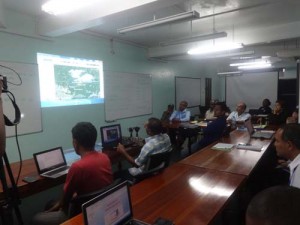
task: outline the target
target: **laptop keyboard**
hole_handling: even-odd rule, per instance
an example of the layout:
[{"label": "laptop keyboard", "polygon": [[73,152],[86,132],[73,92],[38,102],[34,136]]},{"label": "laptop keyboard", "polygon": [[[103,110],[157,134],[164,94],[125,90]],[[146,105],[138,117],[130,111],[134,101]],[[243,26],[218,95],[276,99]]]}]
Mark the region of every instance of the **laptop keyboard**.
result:
[{"label": "laptop keyboard", "polygon": [[46,175],[52,176],[53,175],[66,170],[70,167],[68,166],[65,166],[61,167],[52,171],[44,173]]}]

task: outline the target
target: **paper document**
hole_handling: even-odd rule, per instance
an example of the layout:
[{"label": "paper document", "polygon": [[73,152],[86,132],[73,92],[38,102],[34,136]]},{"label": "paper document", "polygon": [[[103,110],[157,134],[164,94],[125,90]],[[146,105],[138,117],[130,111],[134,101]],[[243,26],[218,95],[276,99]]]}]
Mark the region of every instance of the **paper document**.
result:
[{"label": "paper document", "polygon": [[223,143],[219,143],[215,145],[211,148],[213,149],[218,150],[231,150],[234,146],[234,144]]}]

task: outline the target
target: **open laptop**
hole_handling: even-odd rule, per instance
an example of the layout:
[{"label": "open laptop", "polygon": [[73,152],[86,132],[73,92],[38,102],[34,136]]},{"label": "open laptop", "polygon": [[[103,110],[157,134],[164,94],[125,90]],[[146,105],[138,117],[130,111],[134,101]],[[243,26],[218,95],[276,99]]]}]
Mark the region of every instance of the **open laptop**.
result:
[{"label": "open laptop", "polygon": [[57,147],[52,149],[51,149],[33,154],[33,157],[39,174],[44,177],[55,178],[59,177],[68,173],[69,167],[67,164],[62,148],[63,147]]},{"label": "open laptop", "polygon": [[145,225],[149,224],[133,219],[132,207],[128,183],[127,181],[117,185],[105,192],[99,195],[93,199],[87,202],[82,205],[82,211],[84,219],[84,225]]},{"label": "open laptop", "polygon": [[103,149],[112,149],[116,148],[119,143],[121,143],[126,147],[130,146],[134,144],[134,142],[133,142],[127,138],[126,141],[123,137],[122,139],[121,127],[120,124],[116,124],[112,125],[100,127],[100,132],[101,136],[102,144]]},{"label": "open laptop", "polygon": [[263,130],[255,131],[253,125],[251,121],[251,119],[246,119],[248,120],[245,120],[244,124],[247,129],[249,133],[251,138],[258,138],[271,139],[273,135],[275,132],[272,130]]}]

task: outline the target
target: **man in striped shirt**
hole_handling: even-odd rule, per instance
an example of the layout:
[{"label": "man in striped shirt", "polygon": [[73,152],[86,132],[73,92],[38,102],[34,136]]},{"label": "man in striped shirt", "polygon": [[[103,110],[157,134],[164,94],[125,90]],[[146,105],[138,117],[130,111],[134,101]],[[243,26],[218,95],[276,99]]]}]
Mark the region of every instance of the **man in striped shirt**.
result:
[{"label": "man in striped shirt", "polygon": [[118,145],[117,151],[124,156],[127,161],[133,165],[133,167],[129,169],[129,173],[133,176],[143,172],[145,168],[144,168],[149,156],[153,154],[168,151],[171,149],[171,143],[168,135],[166,134],[162,134],[162,130],[163,130],[161,121],[159,119],[155,118],[150,118],[146,124],[145,123],[145,128],[147,133],[149,137],[145,139],[145,144],[141,150],[140,154],[139,155],[136,159],[133,159],[126,151],[123,145],[121,144]]}]

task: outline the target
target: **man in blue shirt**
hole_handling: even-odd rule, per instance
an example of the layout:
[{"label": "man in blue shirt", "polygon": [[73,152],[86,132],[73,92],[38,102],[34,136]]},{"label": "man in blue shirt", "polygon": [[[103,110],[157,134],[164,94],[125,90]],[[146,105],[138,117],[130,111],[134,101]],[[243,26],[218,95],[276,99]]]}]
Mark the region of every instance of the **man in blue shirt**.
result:
[{"label": "man in blue shirt", "polygon": [[199,141],[198,142],[193,144],[191,148],[192,151],[196,151],[208,145],[217,140],[221,137],[225,130],[226,126],[226,116],[225,118],[226,105],[223,103],[216,103],[214,109],[214,116],[217,118],[211,122],[208,123],[207,127],[203,129],[203,138]]},{"label": "man in blue shirt", "polygon": [[169,121],[170,120],[171,121],[186,122],[190,120],[190,111],[189,111],[186,109],[188,105],[187,101],[181,101],[179,105],[179,106],[178,110],[174,111],[170,117]]}]

